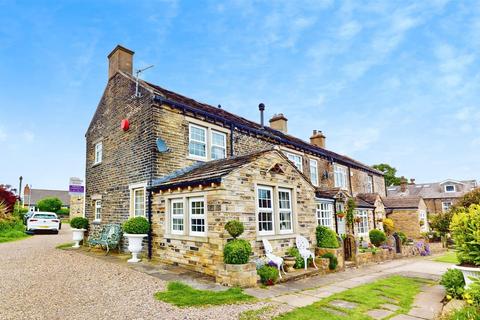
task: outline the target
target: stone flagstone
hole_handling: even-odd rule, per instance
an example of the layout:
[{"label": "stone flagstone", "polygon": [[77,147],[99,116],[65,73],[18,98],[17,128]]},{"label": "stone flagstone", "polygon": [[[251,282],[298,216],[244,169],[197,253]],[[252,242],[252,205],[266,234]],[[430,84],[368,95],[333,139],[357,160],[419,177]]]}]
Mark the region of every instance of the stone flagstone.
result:
[{"label": "stone flagstone", "polygon": [[375,309],[368,311],[366,314],[374,319],[379,320],[389,316],[393,314],[393,312],[388,310],[382,309]]},{"label": "stone flagstone", "polygon": [[273,301],[282,302],[294,307],[301,307],[309,305],[319,300],[318,298],[311,296],[299,294],[287,294],[289,295],[285,295],[272,298]]},{"label": "stone flagstone", "polygon": [[386,309],[392,311],[396,311],[401,308],[400,307],[396,305],[388,303],[384,304],[383,304],[380,306],[384,309]]},{"label": "stone flagstone", "polygon": [[352,302],[341,300],[334,300],[329,303],[329,304],[336,307],[341,308],[349,309],[353,309],[357,307],[357,304]]},{"label": "stone flagstone", "polygon": [[342,311],[336,309],[330,308],[327,306],[323,306],[321,309],[329,313],[339,316],[347,317],[348,315],[348,314]]}]

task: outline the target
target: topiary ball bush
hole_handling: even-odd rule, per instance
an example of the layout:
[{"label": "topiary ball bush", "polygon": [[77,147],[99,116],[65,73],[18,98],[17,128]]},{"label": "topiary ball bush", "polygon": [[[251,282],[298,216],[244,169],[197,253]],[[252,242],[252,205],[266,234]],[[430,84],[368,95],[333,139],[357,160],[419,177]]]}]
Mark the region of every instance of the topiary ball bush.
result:
[{"label": "topiary ball bush", "polygon": [[383,243],[386,241],[386,235],[383,231],[376,229],[372,230],[369,233],[370,242],[377,247],[378,247]]},{"label": "topiary ball bush", "polygon": [[76,217],[71,219],[70,224],[71,228],[78,229],[88,229],[88,219],[81,217]]},{"label": "topiary ball bush", "polygon": [[278,279],[279,276],[278,269],[274,267],[268,266],[265,265],[257,270],[257,273],[260,277],[262,283],[266,285],[271,285],[275,284]]},{"label": "topiary ball bush", "polygon": [[225,225],[225,230],[234,238],[236,238],[240,236],[244,231],[244,227],[242,223],[237,220],[229,220]]},{"label": "topiary ball bush", "polygon": [[244,264],[248,262],[250,254],[252,253],[252,249],[250,244],[248,241],[241,239],[236,239],[228,242],[225,246],[223,251],[224,257],[224,263],[229,264]]},{"label": "topiary ball bush", "polygon": [[339,246],[336,233],[332,230],[326,227],[322,226],[318,226],[316,229],[317,247],[324,248],[338,248]]},{"label": "topiary ball bush", "polygon": [[323,258],[328,258],[329,260],[329,269],[331,270],[335,270],[338,264],[338,260],[336,256],[332,253],[328,252],[330,253],[326,253],[321,256]]},{"label": "topiary ball bush", "polygon": [[123,226],[123,231],[128,234],[146,234],[149,232],[150,228],[150,223],[143,217],[134,217],[136,218],[131,218],[124,223]]}]

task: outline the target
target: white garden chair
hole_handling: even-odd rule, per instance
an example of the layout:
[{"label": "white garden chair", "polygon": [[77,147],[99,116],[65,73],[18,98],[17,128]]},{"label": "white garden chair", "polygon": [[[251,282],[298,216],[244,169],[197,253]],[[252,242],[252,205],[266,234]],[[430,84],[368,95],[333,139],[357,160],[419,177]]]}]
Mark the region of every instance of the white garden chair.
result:
[{"label": "white garden chair", "polygon": [[269,260],[276,264],[279,272],[279,277],[282,278],[281,273],[281,271],[283,271],[285,275],[286,273],[284,270],[283,262],[283,258],[277,256],[273,254],[273,249],[271,245],[267,239],[262,239],[263,244],[265,251],[266,256]]},{"label": "white garden chair", "polygon": [[318,269],[315,263],[315,256],[313,252],[309,250],[309,243],[307,239],[305,237],[298,235],[296,238],[296,242],[297,250],[298,248],[300,254],[304,260],[305,270],[307,270],[307,264],[308,260],[311,256],[315,269]]}]

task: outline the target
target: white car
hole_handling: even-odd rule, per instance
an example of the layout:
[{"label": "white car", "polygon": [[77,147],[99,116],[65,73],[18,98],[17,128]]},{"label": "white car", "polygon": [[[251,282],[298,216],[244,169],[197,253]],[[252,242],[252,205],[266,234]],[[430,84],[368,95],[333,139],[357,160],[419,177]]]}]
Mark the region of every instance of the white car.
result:
[{"label": "white car", "polygon": [[53,231],[54,233],[58,233],[60,229],[60,220],[55,213],[47,212],[35,212],[27,221],[27,231],[43,230],[48,231]]}]

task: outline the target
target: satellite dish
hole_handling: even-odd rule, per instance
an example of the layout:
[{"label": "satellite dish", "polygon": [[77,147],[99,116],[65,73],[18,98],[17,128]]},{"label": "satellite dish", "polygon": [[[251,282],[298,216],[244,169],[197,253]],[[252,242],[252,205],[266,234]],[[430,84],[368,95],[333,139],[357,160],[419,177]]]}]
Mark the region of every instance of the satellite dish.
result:
[{"label": "satellite dish", "polygon": [[156,141],[157,150],[161,153],[169,152],[170,150],[167,146],[165,142],[160,138],[157,138]]}]

